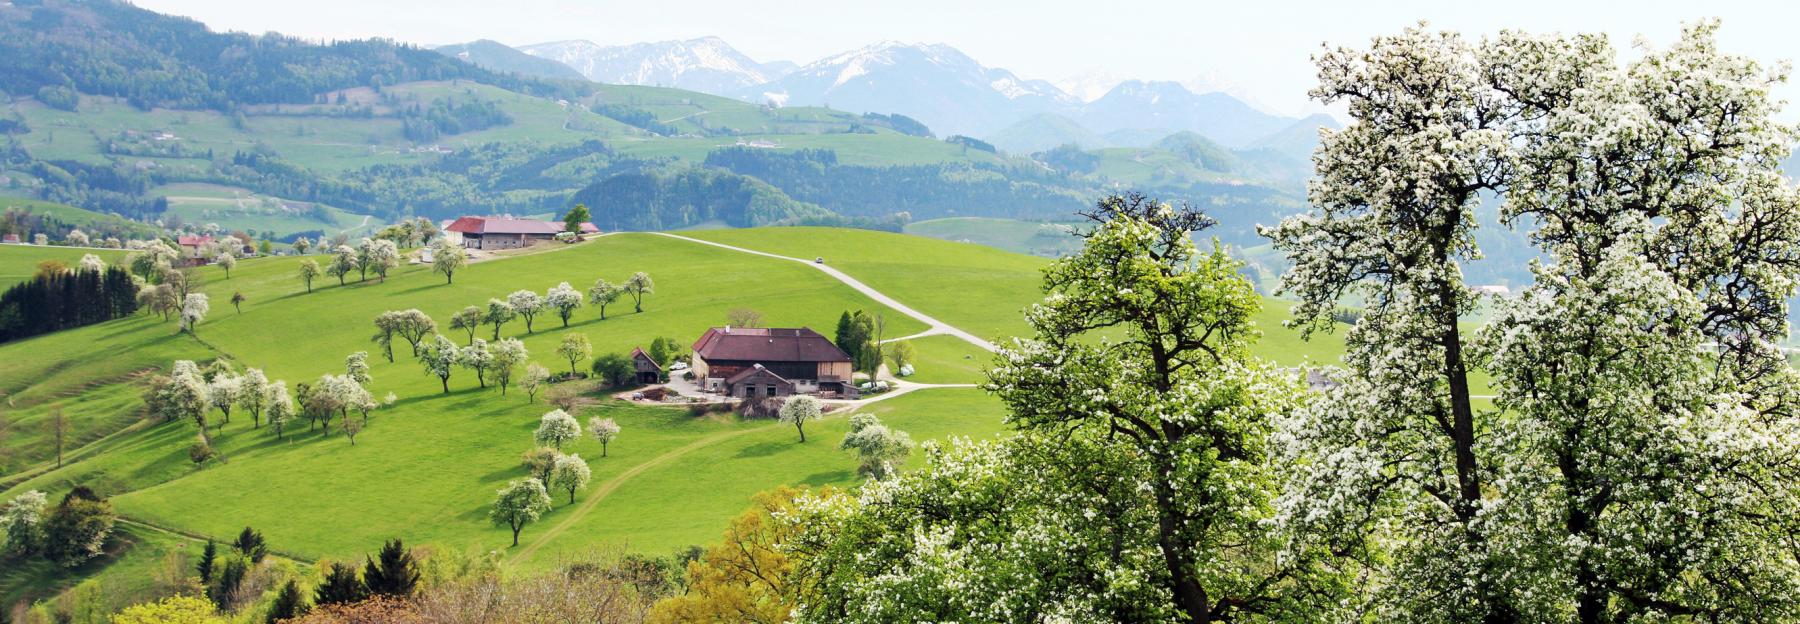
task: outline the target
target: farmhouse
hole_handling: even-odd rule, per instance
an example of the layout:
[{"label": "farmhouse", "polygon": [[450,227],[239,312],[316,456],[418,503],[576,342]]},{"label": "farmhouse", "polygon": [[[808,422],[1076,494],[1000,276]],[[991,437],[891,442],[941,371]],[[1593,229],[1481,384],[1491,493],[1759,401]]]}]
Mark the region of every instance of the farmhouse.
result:
[{"label": "farmhouse", "polygon": [[[564,227],[562,223],[502,216],[463,216],[442,229],[450,241],[471,249],[511,249],[527,247],[537,243],[555,240]],[[597,233],[598,229],[591,223],[580,223],[580,235]]]},{"label": "farmhouse", "polygon": [[188,259],[198,259],[203,257],[205,249],[215,241],[211,235],[179,235],[176,242]]},{"label": "farmhouse", "polygon": [[710,329],[693,344],[693,372],[704,389],[722,391],[734,397],[757,397],[782,396],[799,393],[834,393],[853,397],[858,394],[851,380],[852,364],[849,356],[826,338],[810,328],[736,328],[728,327]]}]

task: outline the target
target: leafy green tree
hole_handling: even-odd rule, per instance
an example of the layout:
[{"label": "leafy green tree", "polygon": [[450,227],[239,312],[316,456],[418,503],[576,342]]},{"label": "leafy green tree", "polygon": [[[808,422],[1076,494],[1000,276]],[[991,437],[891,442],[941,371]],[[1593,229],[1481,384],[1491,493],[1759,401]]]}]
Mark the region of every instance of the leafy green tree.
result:
[{"label": "leafy green tree", "polygon": [[222,269],[225,275],[226,279],[229,279],[231,269],[236,267],[237,262],[237,258],[232,252],[225,252],[220,254],[215,260],[216,264]]},{"label": "leafy green tree", "polygon": [[595,357],[591,365],[591,369],[594,375],[613,387],[622,387],[630,383],[635,376],[635,368],[629,357],[615,353],[607,353]]},{"label": "leafy green tree", "polygon": [[538,446],[524,453],[521,458],[521,466],[527,469],[532,478],[540,482],[548,482],[556,460],[561,454],[554,449],[542,446]]},{"label": "leafy green tree", "polygon": [[128,606],[112,617],[111,624],[224,624],[225,620],[215,615],[216,606],[204,597],[176,595],[153,602]]},{"label": "leafy green tree", "polygon": [[522,389],[528,393],[528,402],[535,402],[535,394],[541,390],[548,382],[550,378],[550,372],[543,366],[534,362],[527,364],[524,375],[520,383]]},{"label": "leafy green tree", "polygon": [[330,260],[325,270],[327,275],[338,278],[343,286],[348,272],[357,268],[358,264],[358,258],[357,251],[345,245],[338,245],[334,249]]},{"label": "leafy green tree", "polygon": [[111,534],[116,516],[109,503],[84,486],[78,486],[67,494],[44,522],[43,550],[46,557],[66,567],[75,567],[102,553],[105,541]]},{"label": "leafy green tree", "polygon": [[557,354],[570,361],[572,377],[579,371],[577,367],[580,361],[589,358],[592,353],[592,347],[587,335],[579,333],[571,333],[564,336],[557,350]]},{"label": "leafy green tree", "polygon": [[483,314],[482,319],[483,323],[493,325],[493,340],[499,340],[500,329],[504,324],[514,319],[517,315],[517,310],[506,301],[494,298],[487,303],[486,310]]},{"label": "leafy green tree", "polygon": [[589,211],[584,204],[577,204],[566,213],[563,219],[565,232],[575,233],[579,233],[581,224],[591,219]]},{"label": "leafy green tree", "polygon": [[411,551],[405,548],[400,539],[396,538],[386,542],[375,558],[367,558],[363,573],[363,582],[370,594],[377,596],[390,596],[402,598],[411,596],[419,584],[421,573]]},{"label": "leafy green tree", "polygon": [[0,538],[5,538],[0,543],[0,555],[21,556],[37,552],[42,546],[45,519],[49,511],[47,497],[42,491],[30,490],[19,495],[0,507]]},{"label": "leafy green tree", "polygon": [[491,373],[497,384],[501,387],[503,396],[506,393],[515,372],[520,364],[526,362],[528,353],[524,343],[514,338],[507,338],[494,343],[491,348]]},{"label": "leafy green tree", "polygon": [[466,342],[472,342],[475,333],[484,320],[482,309],[475,306],[467,306],[452,317],[450,329],[461,329],[467,332]]},{"label": "leafy green tree", "polygon": [[494,524],[509,527],[512,532],[512,546],[518,546],[518,538],[521,531],[527,524],[534,522],[551,509],[551,500],[542,482],[536,479],[523,479],[514,481],[504,488],[498,491],[496,498],[491,506],[489,515]]}]

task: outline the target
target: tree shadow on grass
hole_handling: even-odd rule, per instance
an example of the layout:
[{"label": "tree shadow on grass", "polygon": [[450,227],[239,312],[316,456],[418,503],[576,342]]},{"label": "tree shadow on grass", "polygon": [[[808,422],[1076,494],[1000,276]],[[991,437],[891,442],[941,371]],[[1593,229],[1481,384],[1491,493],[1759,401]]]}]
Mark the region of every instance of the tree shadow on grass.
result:
[{"label": "tree shadow on grass", "polygon": [[793,446],[794,442],[781,442],[769,441],[750,445],[740,449],[734,457],[741,458],[750,458],[771,456]]},{"label": "tree shadow on grass", "polygon": [[828,485],[845,483],[850,481],[855,477],[854,473],[848,470],[839,470],[835,471],[820,472],[809,475],[799,482],[803,484],[814,487]]}]

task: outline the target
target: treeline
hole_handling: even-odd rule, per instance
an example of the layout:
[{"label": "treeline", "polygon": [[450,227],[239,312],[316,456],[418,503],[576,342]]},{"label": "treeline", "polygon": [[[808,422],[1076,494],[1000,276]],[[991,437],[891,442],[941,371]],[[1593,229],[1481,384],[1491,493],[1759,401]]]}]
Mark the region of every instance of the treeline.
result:
[{"label": "treeline", "polygon": [[443,136],[471,132],[512,123],[513,118],[492,101],[478,100],[466,100],[460,101],[439,99],[433,102],[428,109],[416,104],[400,113],[404,137],[415,142],[432,142]]},{"label": "treeline", "polygon": [[670,229],[717,221],[736,227],[750,227],[811,218],[826,218],[834,215],[814,204],[797,201],[761,180],[708,167],[686,167],[670,170],[658,170],[646,167],[638,171],[612,175],[575,193],[570,202],[586,205],[591,212],[593,223],[603,231]]},{"label": "treeline", "polygon": [[799,201],[814,203],[837,214],[853,217],[885,217],[908,212],[915,220],[948,216],[1065,217],[1086,206],[1088,191],[1062,188],[1013,175],[1013,171],[988,166],[953,163],[875,167],[840,165],[832,150],[803,150],[784,152],[728,146],[709,153],[704,164],[763,180]]},{"label": "treeline", "polygon": [[577,97],[590,93],[591,85],[575,82],[551,82],[488,71],[427,50],[380,39],[320,43],[273,34],[214,33],[195,20],[158,14],[118,1],[21,0],[10,4],[0,23],[0,85],[25,94],[44,93],[51,105],[73,108],[73,92],[121,97],[140,109],[159,107],[231,110],[240,105],[313,102],[318,93],[357,87],[381,87],[410,81],[468,79],[512,90],[552,97]]},{"label": "treeline", "polygon": [[30,280],[14,286],[0,295],[0,343],[105,321],[130,315],[138,309],[137,288],[127,271],[109,266],[101,270],[55,270],[42,272]]}]

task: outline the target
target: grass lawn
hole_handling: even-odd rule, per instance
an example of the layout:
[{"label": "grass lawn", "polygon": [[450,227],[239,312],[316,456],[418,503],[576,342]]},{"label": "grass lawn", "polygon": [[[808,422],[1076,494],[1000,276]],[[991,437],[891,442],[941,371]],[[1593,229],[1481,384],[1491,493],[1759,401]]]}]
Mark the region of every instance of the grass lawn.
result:
[{"label": "grass lawn", "polygon": [[4,289],[28,280],[36,274],[38,263],[47,260],[56,260],[72,267],[77,266],[83,256],[91,253],[110,263],[122,258],[128,253],[122,250],[77,248],[54,246],[16,245],[0,245],[0,289]]},{"label": "grass lawn", "polygon": [[985,372],[993,363],[993,354],[954,336],[944,335],[935,335],[907,340],[915,349],[914,374],[904,379],[911,382],[941,384],[984,383],[987,379]]},{"label": "grass lawn", "polygon": [[904,233],[951,241],[979,244],[1016,253],[1055,258],[1080,250],[1081,240],[1068,229],[1078,224],[1070,223],[1055,223],[997,218],[973,217],[951,217],[908,223],[904,229]]},{"label": "grass lawn", "polygon": [[292,201],[255,193],[243,188],[201,183],[176,183],[153,188],[148,193],[167,198],[169,206],[166,214],[181,218],[184,222],[194,224],[216,223],[225,231],[250,230],[258,234],[271,232],[278,237],[311,230],[319,230],[331,235],[341,232],[368,235],[385,225],[384,221],[321,204]]},{"label": "grass lawn", "polygon": [[[1022,314],[1026,307],[1041,300],[1041,271],[1050,261],[978,245],[876,231],[802,227],[696,231],[683,234],[691,237],[800,258],[823,256],[827,262],[903,303],[950,324],[995,342],[1030,333]],[[1293,304],[1267,297],[1255,321],[1264,335],[1256,350],[1259,356],[1282,365],[1336,363],[1342,351],[1342,338],[1335,334],[1315,335],[1311,341],[1301,340],[1298,332],[1281,326]]]},{"label": "grass lawn", "polygon": [[41,559],[21,560],[0,560],[0,607],[47,598],[67,590],[84,581],[91,580],[99,585],[99,593],[109,610],[116,610],[152,597],[155,591],[155,574],[171,553],[183,552],[198,557],[201,545],[187,538],[148,528],[121,523],[117,527],[104,555],[73,569],[63,567]]}]

